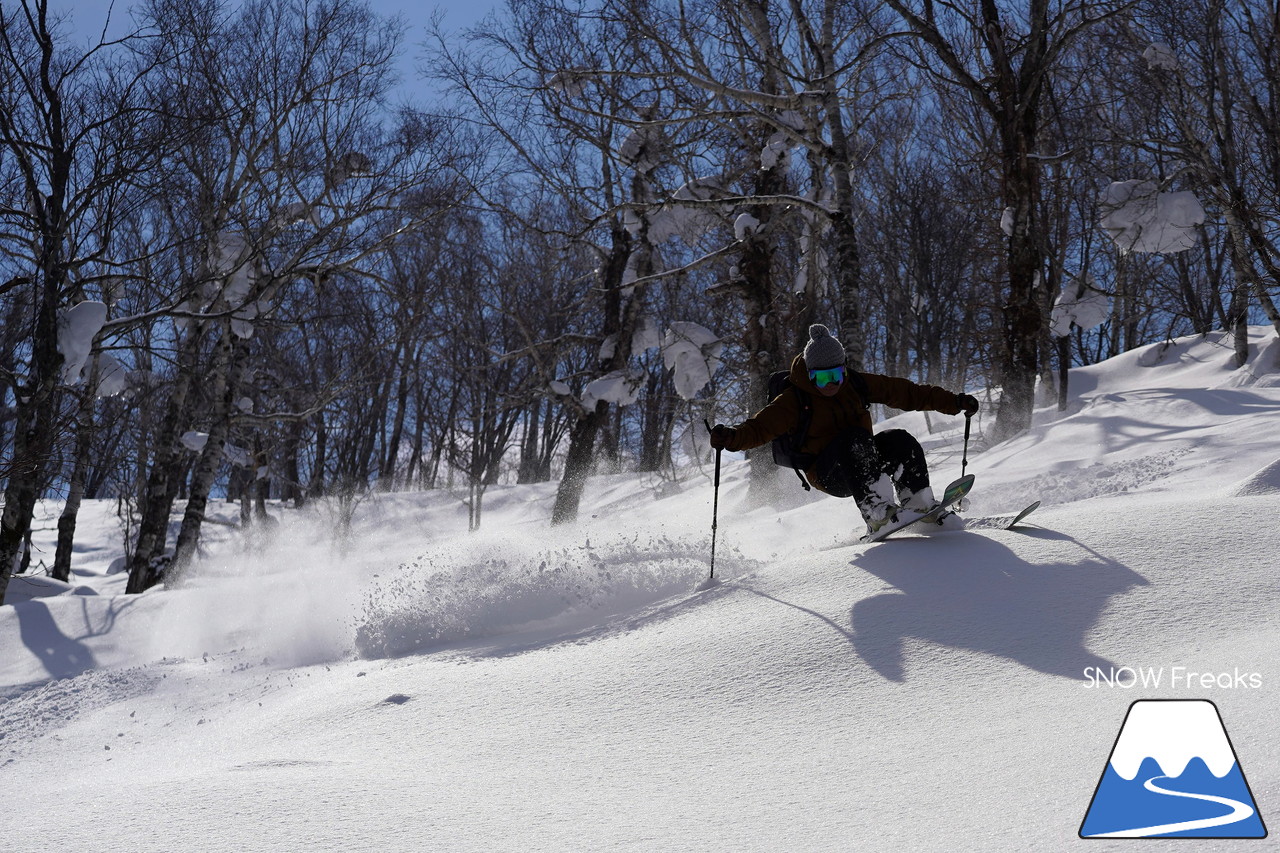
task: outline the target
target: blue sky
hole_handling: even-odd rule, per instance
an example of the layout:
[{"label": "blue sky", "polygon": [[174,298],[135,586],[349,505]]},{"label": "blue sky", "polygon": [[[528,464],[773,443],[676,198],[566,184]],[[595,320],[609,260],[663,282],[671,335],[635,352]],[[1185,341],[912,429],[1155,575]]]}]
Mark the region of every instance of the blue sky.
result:
[{"label": "blue sky", "polygon": [[[371,0],[370,5],[378,12],[389,15],[402,13],[414,30],[421,31],[435,9],[444,9],[447,25],[451,28],[461,28],[476,22],[485,14],[501,4],[492,0],[446,0],[438,3],[406,4],[401,0]],[[113,6],[111,0],[51,0],[51,8],[55,10],[61,9],[74,13],[76,29],[96,34],[106,19],[108,10]],[[113,18],[122,22],[128,20],[128,10],[133,5],[132,0],[115,0]]]},{"label": "blue sky", "polygon": [[[414,67],[427,24],[435,10],[440,9],[445,13],[445,27],[453,32],[473,25],[490,12],[503,7],[503,0],[447,0],[437,3],[407,4],[402,0],[370,0],[371,7],[379,13],[388,16],[400,14],[409,25],[401,58],[402,86],[410,97],[419,84]],[[101,31],[110,10],[111,22],[110,34],[120,34],[129,23],[129,10],[136,0],[81,0],[50,0],[52,11],[65,11],[71,14],[73,27],[87,39],[96,38]]]}]

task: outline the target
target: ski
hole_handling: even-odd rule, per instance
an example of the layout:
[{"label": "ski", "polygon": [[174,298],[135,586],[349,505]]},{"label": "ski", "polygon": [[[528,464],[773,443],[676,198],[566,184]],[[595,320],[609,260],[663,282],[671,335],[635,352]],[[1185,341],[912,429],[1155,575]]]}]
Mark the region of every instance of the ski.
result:
[{"label": "ski", "polygon": [[1001,516],[984,517],[965,520],[965,530],[1006,530],[1019,524],[1040,506],[1040,501],[1037,500],[1016,514]]},{"label": "ski", "polygon": [[904,510],[899,511],[897,521],[889,524],[874,533],[864,535],[858,541],[864,544],[879,542],[915,523],[932,521],[950,509],[969,493],[974,483],[974,475],[967,475],[947,485],[940,503],[928,512],[921,513]]}]

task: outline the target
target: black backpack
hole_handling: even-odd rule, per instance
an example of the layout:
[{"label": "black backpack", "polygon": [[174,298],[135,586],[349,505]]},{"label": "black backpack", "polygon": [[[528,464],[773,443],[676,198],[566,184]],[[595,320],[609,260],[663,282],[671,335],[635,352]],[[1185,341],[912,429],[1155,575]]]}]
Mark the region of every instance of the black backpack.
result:
[{"label": "black backpack", "polygon": [[[769,400],[774,399],[789,389],[796,395],[800,410],[800,417],[796,430],[774,439],[771,445],[772,457],[775,464],[793,469],[799,478],[805,490],[812,489],[803,472],[816,461],[816,455],[799,451],[806,439],[812,419],[812,400],[810,395],[794,385],[789,378],[789,371],[779,371],[771,374],[768,383]],[[864,377],[856,371],[846,370],[846,380],[852,384],[864,405],[869,411],[868,390]]]}]

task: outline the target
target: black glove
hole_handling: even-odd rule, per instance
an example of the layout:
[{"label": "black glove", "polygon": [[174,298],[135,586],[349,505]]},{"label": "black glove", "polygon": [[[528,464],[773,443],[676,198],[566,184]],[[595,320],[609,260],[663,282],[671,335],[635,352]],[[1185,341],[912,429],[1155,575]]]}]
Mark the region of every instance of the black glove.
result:
[{"label": "black glove", "polygon": [[959,394],[957,397],[957,402],[965,416],[972,416],[978,412],[980,405],[978,400],[973,396],[966,394]]},{"label": "black glove", "polygon": [[710,444],[713,449],[720,450],[724,449],[736,434],[736,430],[723,424],[717,424],[711,429],[710,436]]}]

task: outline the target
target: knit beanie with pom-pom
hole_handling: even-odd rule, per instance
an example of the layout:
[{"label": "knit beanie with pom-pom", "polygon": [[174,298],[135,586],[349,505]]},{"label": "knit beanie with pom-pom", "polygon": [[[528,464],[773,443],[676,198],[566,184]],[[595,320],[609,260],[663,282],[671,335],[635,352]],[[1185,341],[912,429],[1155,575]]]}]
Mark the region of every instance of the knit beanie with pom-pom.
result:
[{"label": "knit beanie with pom-pom", "polygon": [[814,324],[809,327],[810,340],[803,350],[803,358],[807,368],[811,370],[822,370],[844,365],[846,360],[846,354],[843,345],[833,337],[826,326],[819,324]]}]

